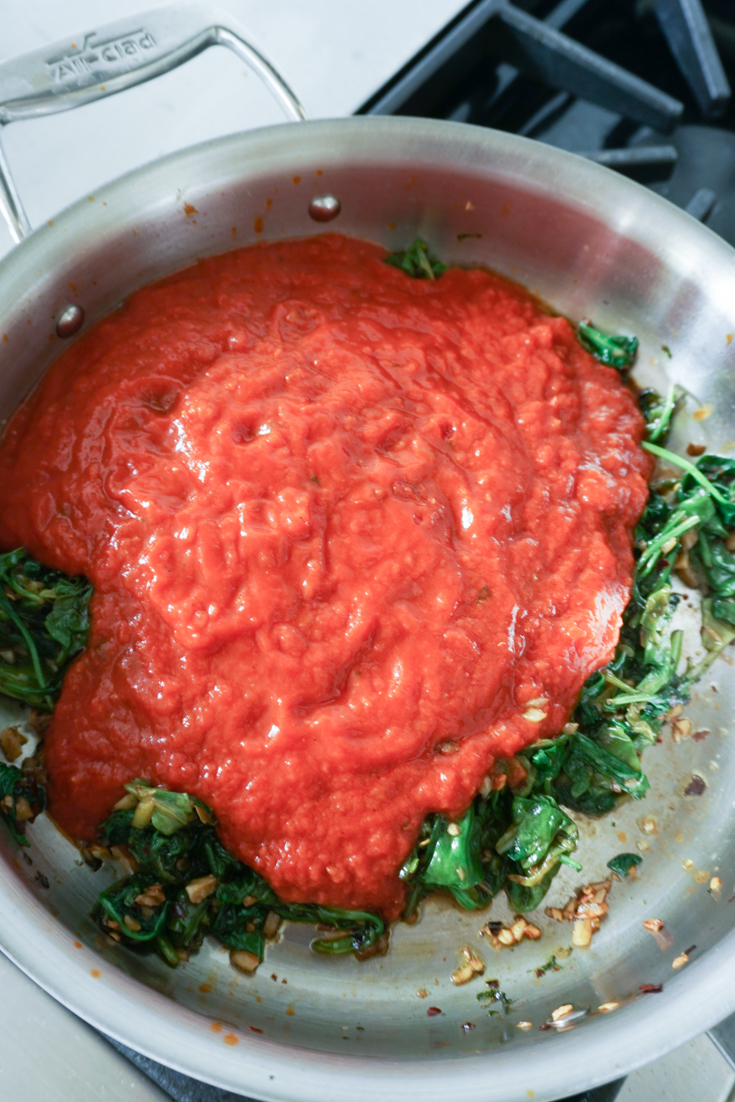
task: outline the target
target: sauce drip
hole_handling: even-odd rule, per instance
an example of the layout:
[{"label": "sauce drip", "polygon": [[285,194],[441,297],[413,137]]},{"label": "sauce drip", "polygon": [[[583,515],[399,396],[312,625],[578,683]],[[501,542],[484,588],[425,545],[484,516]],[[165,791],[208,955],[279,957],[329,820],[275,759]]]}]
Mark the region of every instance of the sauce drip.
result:
[{"label": "sauce drip", "polygon": [[265,244],[216,257],[141,291],[64,353],[8,426],[0,450],[0,521],[4,546],[24,545],[46,564],[94,582],[90,644],[68,673],[47,737],[50,812],[70,835],[87,841],[135,775],[198,796],[215,809],[223,844],[263,874],[283,899],[398,914],[404,893],[397,871],[431,810],[457,817],[465,810],[495,759],[562,728],[586,677],[612,657],[632,575],[631,531],[646,501],[649,461],[639,447],[644,427],[633,398],[615,373],[583,351],[566,319],[548,316],[526,291],[486,271],[450,269],[437,282],[413,280],[384,262],[381,247],[330,234],[310,240]]}]

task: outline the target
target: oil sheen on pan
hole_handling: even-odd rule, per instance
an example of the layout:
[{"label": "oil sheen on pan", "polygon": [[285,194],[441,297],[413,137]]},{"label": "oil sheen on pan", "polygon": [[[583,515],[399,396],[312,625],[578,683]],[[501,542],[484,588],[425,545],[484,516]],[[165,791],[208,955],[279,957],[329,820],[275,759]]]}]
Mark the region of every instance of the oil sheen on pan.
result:
[{"label": "oil sheen on pan", "polygon": [[612,658],[632,575],[631,531],[646,502],[649,461],[640,447],[644,422],[619,375],[584,352],[566,319],[550,316],[524,290],[484,270],[449,269],[439,280],[413,280],[386,263],[380,246],[329,234],[308,240],[260,245],[209,260],[141,291],[63,354],[10,423],[0,449],[0,522],[4,546],[22,545],[51,567],[88,576],[95,586],[89,646],[70,669],[47,736],[51,813],[68,834],[87,841],[135,775],[199,797],[215,810],[225,846],[264,875],[282,899],[399,914],[404,892],[397,873],[429,811],[461,815],[497,758],[562,728],[587,676]]}]

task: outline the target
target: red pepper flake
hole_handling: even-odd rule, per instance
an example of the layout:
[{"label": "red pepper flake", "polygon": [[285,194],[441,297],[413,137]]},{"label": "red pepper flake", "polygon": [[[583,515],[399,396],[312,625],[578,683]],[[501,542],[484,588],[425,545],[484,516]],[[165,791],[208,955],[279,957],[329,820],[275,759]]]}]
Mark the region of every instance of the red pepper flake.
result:
[{"label": "red pepper flake", "polygon": [[249,1025],[248,1028],[251,1031],[255,1033],[262,1034],[263,1030],[260,1028]]},{"label": "red pepper flake", "polygon": [[685,955],[689,956],[692,952],[696,950],[696,944],[691,946],[684,951]]},{"label": "red pepper flake", "polygon": [[695,732],[692,736],[693,740],[697,742],[703,741],[711,732],[707,729],[702,729]]},{"label": "red pepper flake", "polygon": [[436,1007],[429,1007],[427,1011],[427,1017],[431,1017],[439,1015],[443,1013],[441,1009]]},{"label": "red pepper flake", "polygon": [[684,796],[699,796],[704,792],[706,785],[704,780],[699,774],[694,774],[691,780],[684,791]]},{"label": "red pepper flake", "polygon": [[639,989],[642,993],[658,993],[662,992],[663,988],[663,983],[657,984],[645,984],[640,986]]}]

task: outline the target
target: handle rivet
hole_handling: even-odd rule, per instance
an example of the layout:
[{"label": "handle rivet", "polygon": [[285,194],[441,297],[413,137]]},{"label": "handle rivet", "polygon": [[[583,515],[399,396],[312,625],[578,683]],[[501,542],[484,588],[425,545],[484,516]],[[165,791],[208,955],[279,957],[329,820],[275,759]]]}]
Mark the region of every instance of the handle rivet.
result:
[{"label": "handle rivet", "polygon": [[308,212],[310,216],[314,221],[321,222],[327,222],[332,220],[338,216],[341,210],[341,203],[334,195],[325,194],[314,198],[309,205]]},{"label": "handle rivet", "polygon": [[56,333],[61,338],[69,338],[76,334],[83,325],[85,318],[85,313],[81,306],[75,304],[68,306],[59,314],[56,325]]}]

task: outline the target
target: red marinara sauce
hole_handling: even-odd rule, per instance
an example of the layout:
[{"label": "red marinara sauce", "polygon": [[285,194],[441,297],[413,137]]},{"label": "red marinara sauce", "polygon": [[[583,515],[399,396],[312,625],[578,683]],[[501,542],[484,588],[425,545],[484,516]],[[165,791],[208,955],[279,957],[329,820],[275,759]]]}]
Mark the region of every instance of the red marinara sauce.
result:
[{"label": "red marinara sauce", "polygon": [[646,502],[649,461],[641,448],[643,421],[619,375],[584,352],[565,318],[549,316],[526,291],[486,271],[451,269],[434,282],[414,280],[385,263],[381,247],[332,234],[307,240],[266,244],[216,257],[141,291],[63,354],[9,424],[0,449],[0,521],[4,546],[23,545],[49,566],[89,576],[95,587],[89,645],[68,674],[46,740],[51,814],[70,835],[88,841],[134,776],[196,795],[215,809],[223,844],[262,873],[283,899],[398,914],[404,896],[397,874],[427,813],[462,814],[496,759],[561,729],[587,676],[612,656],[632,575],[631,531]]}]

